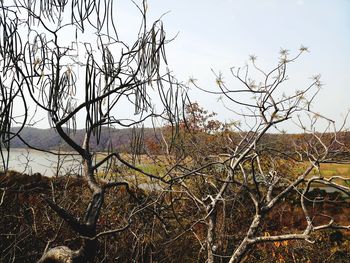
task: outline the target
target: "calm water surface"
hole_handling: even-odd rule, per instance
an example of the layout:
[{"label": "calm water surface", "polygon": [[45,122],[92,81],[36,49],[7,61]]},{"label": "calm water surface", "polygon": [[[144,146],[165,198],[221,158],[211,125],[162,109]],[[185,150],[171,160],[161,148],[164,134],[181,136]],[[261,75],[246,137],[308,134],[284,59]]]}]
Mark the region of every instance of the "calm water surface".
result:
[{"label": "calm water surface", "polygon": [[[12,148],[10,154],[9,169],[28,174],[39,173],[46,176],[64,175],[73,174],[81,174],[82,169],[81,162],[81,158],[76,155],[70,155],[60,156],[30,149],[16,148]],[[335,192],[340,191],[334,188],[325,186],[316,186],[309,189],[311,190],[314,188],[320,188],[329,192]],[[97,159],[100,159],[104,156],[100,153]]]},{"label": "calm water surface", "polygon": [[30,149],[16,148],[10,149],[9,169],[17,171],[23,173],[31,174],[36,173],[40,173],[46,176],[63,175],[70,173],[71,174],[81,174],[81,159],[79,156],[71,155],[59,156],[52,154],[34,150]]},{"label": "calm water surface", "polygon": [[[62,175],[73,174],[81,174],[82,169],[80,156],[75,155],[71,154],[65,152],[66,155],[62,155],[60,156],[30,149],[16,148],[10,149],[9,169],[28,174],[39,173],[46,176]],[[102,158],[104,154],[98,154],[98,159]]]}]

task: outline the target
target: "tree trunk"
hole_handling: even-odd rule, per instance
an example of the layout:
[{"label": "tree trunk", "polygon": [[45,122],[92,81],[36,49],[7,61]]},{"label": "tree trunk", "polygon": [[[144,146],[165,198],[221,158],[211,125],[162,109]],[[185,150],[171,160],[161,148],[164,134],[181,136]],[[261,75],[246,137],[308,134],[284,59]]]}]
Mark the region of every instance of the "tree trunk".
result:
[{"label": "tree trunk", "polygon": [[81,260],[76,262],[92,263],[96,261],[95,260],[97,249],[97,239],[92,240],[86,239],[84,239],[82,247],[80,248],[78,253]]},{"label": "tree trunk", "polygon": [[240,244],[236,249],[230,259],[229,263],[237,263],[241,261],[243,257],[248,251],[250,245],[252,244],[249,240],[249,238],[253,237],[256,233],[260,225],[260,222],[262,217],[260,214],[256,214],[250,226],[246,236]]},{"label": "tree trunk", "polygon": [[231,258],[230,259],[229,263],[236,263],[241,262],[242,259],[244,255],[245,255],[248,250],[249,246],[249,241],[248,243],[247,238],[245,238],[238,247],[235,251]]},{"label": "tree trunk", "polygon": [[215,208],[214,210],[210,212],[208,211],[210,214],[208,218],[208,222],[207,239],[207,262],[210,263],[214,263],[214,255],[213,253],[215,250],[214,242],[215,238],[215,225],[216,217]]},{"label": "tree trunk", "polygon": [[[71,228],[75,229],[83,240],[83,242],[79,250],[74,251],[64,246],[55,247],[46,252],[39,261],[41,263],[50,262],[65,263],[63,262],[71,263],[75,262],[88,263],[94,263],[97,250],[97,239],[95,238],[96,232],[96,226],[104,200],[104,189],[99,185],[94,176],[92,157],[88,149],[89,134],[85,134],[83,145],[79,152],[83,159],[83,177],[87,182],[92,194],[91,200],[85,212],[84,219],[79,228],[74,228],[71,224]],[[65,220],[69,224],[73,222]],[[77,223],[75,219],[73,223]]]}]

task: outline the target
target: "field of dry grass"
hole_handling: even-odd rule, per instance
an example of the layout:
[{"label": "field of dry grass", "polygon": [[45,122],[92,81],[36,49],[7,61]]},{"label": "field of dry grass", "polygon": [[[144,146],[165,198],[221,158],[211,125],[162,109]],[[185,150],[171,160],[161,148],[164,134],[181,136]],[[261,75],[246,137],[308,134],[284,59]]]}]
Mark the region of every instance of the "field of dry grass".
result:
[{"label": "field of dry grass", "polygon": [[[321,164],[320,168],[322,175],[326,177],[333,176],[337,175],[338,176],[350,177],[350,164],[333,164],[329,163],[331,164]],[[316,173],[316,170],[313,172]]]}]

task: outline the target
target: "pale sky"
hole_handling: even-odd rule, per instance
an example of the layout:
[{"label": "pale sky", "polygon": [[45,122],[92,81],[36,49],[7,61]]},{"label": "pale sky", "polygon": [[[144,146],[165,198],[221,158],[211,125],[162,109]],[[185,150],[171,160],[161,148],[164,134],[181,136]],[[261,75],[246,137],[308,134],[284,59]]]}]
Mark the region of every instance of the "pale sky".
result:
[{"label": "pale sky", "polygon": [[[244,66],[251,54],[258,56],[257,63],[267,69],[274,67],[278,61],[279,52],[281,48],[290,50],[292,54],[296,54],[301,45],[307,46],[311,52],[305,54],[295,63],[290,68],[289,73],[290,79],[288,89],[295,90],[304,88],[311,83],[311,77],[317,74],[321,74],[321,80],[324,85],[314,105],[314,111],[322,113],[339,122],[350,107],[350,0],[171,0],[148,0],[148,14],[150,23],[165,14],[162,18],[168,39],[176,37],[167,47],[167,54],[169,66],[178,79],[187,82],[189,78],[197,78],[197,84],[206,89],[217,89],[214,76],[210,69],[223,72],[224,79],[229,84],[232,78],[229,73],[229,69],[234,66]],[[140,15],[137,9],[130,0],[117,0],[115,4],[115,13],[119,36],[122,40],[135,41],[140,21]],[[217,102],[217,96],[209,95],[192,88],[190,92],[193,101],[198,101],[204,108],[217,112],[222,120],[235,120],[236,116],[227,113],[221,103]],[[234,89],[239,89],[239,86],[233,86]],[[291,132],[295,129],[287,127]]]},{"label": "pale sky", "polygon": [[[228,69],[233,66],[244,66],[250,54],[255,54],[258,58],[258,63],[269,68],[276,65],[280,49],[284,48],[296,53],[301,45],[308,47],[310,52],[303,55],[290,69],[291,89],[301,89],[310,83],[310,77],[317,74],[321,74],[321,80],[324,85],[315,103],[314,110],[323,113],[339,122],[350,106],[350,0],[205,0],[179,0],[175,1],[163,0],[148,0],[149,14],[153,19],[170,10],[163,18],[168,37],[174,36],[178,33],[177,37],[168,47],[168,57],[170,66],[176,76],[184,81],[193,76],[203,88],[210,88],[215,86],[215,78],[210,70],[222,71],[226,80],[230,79]],[[191,91],[196,99],[206,108],[224,114],[223,107],[211,96],[198,92]],[[121,13],[120,20],[132,24],[136,14],[132,11],[132,6],[127,0],[119,1]]]}]

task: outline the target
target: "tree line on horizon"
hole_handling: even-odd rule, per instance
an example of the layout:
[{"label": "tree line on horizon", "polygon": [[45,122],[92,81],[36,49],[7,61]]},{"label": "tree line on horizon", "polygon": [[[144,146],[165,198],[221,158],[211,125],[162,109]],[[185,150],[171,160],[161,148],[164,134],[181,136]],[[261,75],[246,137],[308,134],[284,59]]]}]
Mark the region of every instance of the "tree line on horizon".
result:
[{"label": "tree line on horizon", "polygon": [[[161,153],[162,143],[161,133],[167,134],[167,127],[159,128],[124,128],[126,129],[103,128],[101,134],[101,138],[99,142],[92,142],[92,149],[96,151],[108,151],[109,144],[114,145],[122,152],[127,153],[132,153],[132,141],[134,136],[142,131],[144,138],[141,153],[144,154],[148,153],[153,154]],[[11,148],[35,148],[49,150],[58,150],[69,151],[73,149],[60,138],[59,134],[52,128],[45,129],[29,127],[25,127],[21,133],[21,138],[14,138],[11,142]],[[299,141],[306,140],[311,136],[303,133],[296,134],[290,133],[281,134],[277,133],[265,134],[263,146],[273,145],[278,148],[283,149],[297,138]],[[203,129],[191,129],[189,133],[189,137],[194,136],[203,136],[203,140],[215,141],[216,146],[221,145],[216,142],[221,140],[224,136],[229,134],[232,136],[238,132],[223,129],[215,132]],[[84,138],[84,129],[79,129],[74,132],[72,137],[77,141],[82,143]],[[340,140],[350,146],[350,131],[344,131],[339,134]],[[208,146],[208,155],[218,153],[218,151],[213,151],[214,148]],[[226,125],[217,120],[213,120],[220,125]],[[15,127],[11,131],[15,133],[19,129]]]}]

